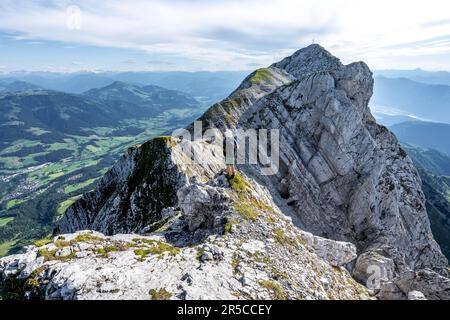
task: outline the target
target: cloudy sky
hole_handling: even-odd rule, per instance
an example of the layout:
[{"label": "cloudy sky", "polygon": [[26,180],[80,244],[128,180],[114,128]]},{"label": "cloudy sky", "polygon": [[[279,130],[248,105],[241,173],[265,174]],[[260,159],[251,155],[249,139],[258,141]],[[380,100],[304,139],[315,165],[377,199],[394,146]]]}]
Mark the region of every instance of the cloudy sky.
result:
[{"label": "cloudy sky", "polygon": [[23,70],[43,70],[66,71],[89,70],[250,70],[267,65],[313,42],[319,43],[346,62],[365,60],[372,69],[407,69],[450,70],[450,1],[446,0],[274,0],[134,0],[127,1],[117,0],[100,1],[96,0],[34,0],[0,0],[0,71]]}]

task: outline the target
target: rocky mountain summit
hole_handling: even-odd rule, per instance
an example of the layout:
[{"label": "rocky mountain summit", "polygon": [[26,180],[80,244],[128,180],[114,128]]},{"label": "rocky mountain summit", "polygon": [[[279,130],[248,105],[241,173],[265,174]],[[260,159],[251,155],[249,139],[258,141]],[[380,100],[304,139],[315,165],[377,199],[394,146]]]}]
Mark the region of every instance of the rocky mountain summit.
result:
[{"label": "rocky mountain summit", "polygon": [[[28,247],[26,253],[0,259],[0,279],[7,296],[58,299],[367,299],[450,299],[449,264],[432,236],[419,176],[410,159],[389,129],[377,124],[368,107],[373,87],[372,73],[364,63],[343,64],[320,46],[311,45],[267,68],[260,69],[249,75],[227,99],[211,107],[201,118],[204,134],[207,129],[232,130],[279,129],[279,168],[271,175],[261,175],[261,164],[239,165],[240,173],[230,180],[223,176],[224,164],[221,145],[213,139],[188,140],[177,137],[160,137],[130,149],[104,177],[95,190],[85,195],[69,209],[57,228],[55,237]],[[201,161],[192,162],[186,153],[187,148],[200,155]],[[186,128],[195,135],[195,125]]]}]

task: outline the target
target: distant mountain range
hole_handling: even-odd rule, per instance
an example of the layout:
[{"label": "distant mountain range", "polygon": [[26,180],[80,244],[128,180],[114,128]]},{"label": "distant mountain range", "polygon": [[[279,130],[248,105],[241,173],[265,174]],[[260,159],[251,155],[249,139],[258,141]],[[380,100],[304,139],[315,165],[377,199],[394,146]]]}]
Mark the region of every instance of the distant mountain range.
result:
[{"label": "distant mountain range", "polygon": [[415,117],[401,114],[405,112],[399,111],[393,111],[392,108],[386,107],[372,106],[371,109],[373,115],[379,123],[389,127],[393,125],[405,122],[416,121],[418,121]]},{"label": "distant mountain range", "polygon": [[435,150],[414,146],[404,143],[403,145],[411,158],[419,172],[422,182],[422,188],[425,194],[427,200],[426,204],[427,210],[434,236],[440,245],[442,250],[447,257],[450,257],[450,157]]},{"label": "distant mountain range", "polygon": [[381,76],[389,78],[406,78],[414,81],[423,83],[427,84],[448,85],[450,86],[450,72],[446,71],[427,71],[420,69],[416,69],[412,70],[379,70],[374,72],[375,77]]},{"label": "distant mountain range", "polygon": [[36,134],[32,132],[31,128],[36,128],[41,130],[40,138],[46,138],[47,135],[52,135],[60,133],[69,134],[80,134],[83,128],[89,128],[112,125],[127,114],[125,110],[121,110],[118,108],[113,108],[82,96],[52,91],[34,91],[6,94],[0,98],[0,123],[1,143],[12,142],[18,139],[35,138]]},{"label": "distant mountain range", "polygon": [[450,124],[419,121],[408,121],[390,126],[390,128],[396,135],[400,141],[425,148],[435,149],[450,156]]},{"label": "distant mountain range", "polygon": [[0,87],[2,82],[24,81],[44,88],[63,92],[80,94],[91,89],[104,87],[109,85],[116,81],[121,81],[141,86],[150,85],[160,86],[167,89],[182,91],[194,97],[206,106],[208,106],[224,98],[239,85],[248,73],[244,71],[226,71],[208,72],[104,72],[96,73],[92,72],[70,73],[34,72],[19,72],[0,75]]},{"label": "distant mountain range", "polygon": [[34,85],[30,83],[22,81],[15,81],[11,82],[5,81],[0,81],[0,92],[14,92],[25,91],[38,90],[42,89],[42,88],[36,85]]},{"label": "distant mountain range", "polygon": [[157,113],[162,112],[170,108],[196,107],[200,103],[188,94],[174,90],[170,90],[154,85],[141,86],[129,84],[124,82],[117,81],[103,88],[90,90],[83,94],[94,100],[105,103],[113,109],[118,108],[132,113],[140,117],[145,116],[153,116]]},{"label": "distant mountain range", "polygon": [[[12,82],[6,85],[8,89],[0,93],[0,256],[50,232],[52,224],[64,213],[65,209],[83,193],[94,187],[95,183],[127,148],[190,123],[204,111],[204,106],[189,94],[152,85],[140,86],[128,83],[116,81],[102,88],[90,90],[83,94],[74,94],[42,89],[25,83]],[[14,88],[23,90],[14,93]]]},{"label": "distant mountain range", "polygon": [[141,87],[121,82],[116,82],[104,88],[92,90],[83,95],[70,94],[61,92],[41,90],[12,93],[7,93],[0,97],[0,143],[12,142],[18,139],[31,139],[36,137],[36,129],[41,130],[40,139],[47,141],[52,135],[56,140],[60,139],[60,134],[82,134],[87,130],[97,127],[113,127],[123,120],[128,119],[138,119],[148,117],[153,117],[167,110],[188,108],[195,109],[199,107],[200,103],[187,94],[154,86]]},{"label": "distant mountain range", "polygon": [[417,167],[420,167],[424,169],[437,175],[444,176],[450,176],[450,157],[436,150],[423,147],[415,146],[407,143],[403,143],[403,146],[407,149],[408,153],[413,160]]},{"label": "distant mountain range", "polygon": [[[227,72],[219,71],[217,72],[102,72],[98,73],[92,72],[72,73],[30,72],[0,74],[0,91],[16,91],[4,88],[15,82],[26,83],[30,87],[25,90],[42,88],[69,93],[81,94],[92,89],[98,89],[108,86],[117,81],[140,86],[154,85],[173,90],[182,91],[197,99],[206,107],[222,99],[235,89],[246,76],[248,72],[234,71]],[[401,122],[416,119],[444,122],[450,122],[449,102],[450,90],[450,72],[433,72],[418,70],[383,70],[375,72],[376,77],[373,96],[371,104],[374,115],[384,123],[390,125]]]},{"label": "distant mountain range", "polygon": [[[426,206],[434,236],[440,245],[442,250],[447,257],[450,257],[450,142],[450,124],[434,122],[418,121],[406,116],[393,116],[382,114],[378,115],[378,120],[389,127],[395,134],[413,161],[420,175],[422,182],[422,188],[427,199]],[[402,86],[396,86],[400,83],[408,83],[403,79],[390,79],[387,81],[382,81],[384,84],[389,83],[393,84],[392,91]],[[400,91],[396,94],[406,94],[406,91]],[[424,85],[414,83],[415,86],[421,87]],[[379,85],[376,90],[383,90]],[[377,77],[378,84],[381,83]],[[426,84],[425,88],[430,88]],[[417,92],[412,94],[416,96]]]},{"label": "distant mountain range", "polygon": [[394,116],[413,116],[425,120],[450,123],[450,86],[444,85],[435,85],[420,83],[404,78],[399,78],[393,79],[378,76],[375,79],[374,93],[371,102],[372,109],[383,108],[386,115]]},{"label": "distant mountain range", "polygon": [[420,175],[422,182],[422,188],[425,194],[427,200],[426,205],[433,233],[445,255],[450,258],[450,142],[450,124],[418,121],[407,121],[390,126],[391,131],[395,133],[397,137],[402,143],[407,152],[412,159]]}]

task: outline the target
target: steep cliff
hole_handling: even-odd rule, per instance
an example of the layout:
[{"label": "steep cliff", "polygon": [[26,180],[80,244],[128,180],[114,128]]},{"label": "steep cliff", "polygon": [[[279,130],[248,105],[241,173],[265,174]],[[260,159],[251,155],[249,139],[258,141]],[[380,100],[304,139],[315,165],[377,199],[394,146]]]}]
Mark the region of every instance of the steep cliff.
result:
[{"label": "steep cliff", "polygon": [[[432,236],[419,176],[411,161],[390,130],[376,123],[368,108],[373,86],[372,74],[364,63],[343,64],[320,46],[312,45],[271,66],[251,73],[230,97],[210,108],[201,118],[203,129],[274,129],[279,130],[279,166],[274,175],[261,175],[261,164],[240,165],[241,174],[229,181],[222,174],[224,167],[221,144],[212,139],[193,141],[171,137],[161,137],[131,149],[102,180],[98,187],[69,208],[57,231],[64,234],[86,229],[98,231],[112,237],[102,236],[80,248],[74,235],[62,235],[63,246],[57,237],[42,250],[30,247],[25,255],[0,259],[0,271],[5,279],[36,279],[39,294],[47,298],[149,298],[142,292],[169,287],[170,298],[287,298],[345,299],[368,298],[370,293],[382,298],[414,298],[423,294],[429,298],[449,299],[448,263]],[[84,277],[68,271],[82,264],[84,273],[101,280],[102,273],[94,268],[108,258],[114,266],[112,274],[131,274],[148,267],[155,272],[133,290],[133,286],[120,287],[118,275],[110,279],[119,295],[104,294],[100,285],[83,288],[75,277]],[[192,163],[184,151],[188,147],[194,149],[203,161]],[[132,236],[118,237],[118,233],[154,234],[144,240],[133,241]],[[194,271],[194,251],[198,256],[204,274]],[[30,265],[43,269],[50,267],[51,272],[32,273]],[[350,273],[359,281],[375,290],[370,291],[351,280]],[[133,258],[133,264],[126,266],[120,261]],[[112,253],[95,252],[110,247]],[[164,257],[161,265],[155,255]]]}]

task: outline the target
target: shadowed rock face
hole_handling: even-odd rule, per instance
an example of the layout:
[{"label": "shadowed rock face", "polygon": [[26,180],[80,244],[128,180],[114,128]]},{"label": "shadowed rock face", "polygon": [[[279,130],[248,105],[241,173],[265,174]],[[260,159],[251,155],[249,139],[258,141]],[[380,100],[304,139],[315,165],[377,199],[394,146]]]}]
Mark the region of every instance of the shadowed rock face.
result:
[{"label": "shadowed rock face", "polygon": [[[324,238],[353,243],[357,248],[359,257],[351,266],[355,277],[364,284],[369,275],[368,267],[377,265],[383,273],[381,277],[386,284],[381,291],[387,297],[406,297],[409,291],[420,291],[433,298],[446,296],[434,293],[436,287],[443,293],[449,285],[445,277],[439,276],[435,271],[445,276],[448,263],[432,236],[419,176],[411,161],[394,136],[388,129],[376,123],[368,107],[373,87],[372,73],[364,63],[360,62],[344,66],[340,61],[318,45],[313,45],[299,51],[268,68],[257,70],[246,78],[239,88],[223,101],[211,107],[201,118],[204,128],[216,127],[220,129],[280,129],[280,167],[277,175],[262,177],[257,166],[244,166],[240,168],[255,184],[269,190],[271,206],[292,217],[297,227]],[[93,229],[110,235],[122,232],[144,232],[156,229],[166,207],[177,207],[188,211],[189,229],[202,228],[202,221],[215,228],[214,215],[221,216],[221,206],[209,206],[203,202],[197,206],[186,206],[183,201],[190,193],[179,190],[200,183],[206,183],[219,175],[224,166],[220,148],[204,141],[192,143],[193,147],[202,150],[202,157],[208,160],[206,164],[186,165],[182,153],[177,150],[177,142],[165,141],[166,145],[162,145],[148,153],[148,143],[140,148],[131,150],[105,177],[96,191],[85,196],[68,210],[59,227],[61,232],[72,232],[83,229]],[[426,278],[437,284],[430,287],[423,286],[424,278],[414,278],[410,273],[430,268]],[[214,190],[200,192],[202,199],[216,199]],[[207,208],[208,217],[196,217],[197,208]],[[149,155],[151,161],[144,161]],[[259,194],[256,187],[254,194]],[[155,177],[164,176],[162,180]]]},{"label": "shadowed rock face", "polygon": [[183,177],[174,165],[170,155],[170,149],[168,145],[169,138],[160,138],[148,142],[138,148],[134,147],[129,149],[127,153],[101,181],[95,190],[87,194],[69,209],[59,225],[59,232],[71,232],[88,229],[101,231],[107,234],[127,233],[138,232],[142,230],[147,226],[162,219],[161,211],[165,208],[173,206],[176,202],[176,191],[183,183]]}]

